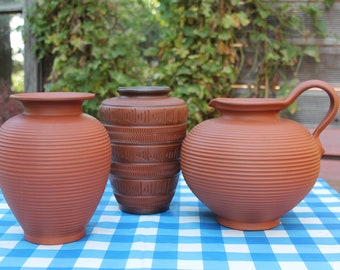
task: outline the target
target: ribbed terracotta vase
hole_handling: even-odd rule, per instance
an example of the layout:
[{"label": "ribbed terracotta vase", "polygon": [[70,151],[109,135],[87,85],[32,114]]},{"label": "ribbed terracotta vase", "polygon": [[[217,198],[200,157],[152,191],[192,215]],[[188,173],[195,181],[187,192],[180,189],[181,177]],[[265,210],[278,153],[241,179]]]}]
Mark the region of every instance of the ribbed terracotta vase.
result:
[{"label": "ribbed terracotta vase", "polygon": [[147,86],[145,87],[123,87],[118,89],[120,96],[103,101],[100,107],[100,119],[110,135],[113,154],[110,179],[115,196],[122,211],[134,214],[150,214],[162,212],[168,210],[177,185],[180,169],[179,157],[181,144],[186,134],[188,108],[183,100],[167,96],[170,91],[169,87]]},{"label": "ribbed terracotta vase", "polygon": [[24,112],[6,121],[0,128],[0,181],[3,194],[11,210],[23,229],[25,239],[31,242],[39,244],[60,244],[75,241],[83,237],[86,232],[86,226],[93,214],[101,198],[109,176],[111,157],[111,149],[109,137],[105,129],[98,120],[82,112],[82,102],[87,99],[93,98],[94,94],[86,93],[54,92],[46,92],[42,93],[27,93],[12,95],[11,98],[19,100],[24,104]]},{"label": "ribbed terracotta vase", "polygon": [[[334,89],[328,84],[321,81],[313,80],[299,84],[286,99],[221,98],[213,99],[209,104],[221,113],[220,117],[202,122],[198,125],[188,134],[183,143],[181,153],[181,165],[184,177],[189,187],[200,200],[217,215],[218,222],[224,226],[241,230],[263,230],[272,228],[279,225],[281,216],[285,214],[298,204],[310,191],[318,177],[320,165],[320,158],[323,153],[323,149],[319,141],[319,136],[322,131],[332,120],[336,115],[339,105],[338,97]],[[279,112],[288,107],[302,92],[315,87],[326,91],[330,99],[330,105],[328,113],[312,134],[304,127],[294,121],[280,118]]]}]

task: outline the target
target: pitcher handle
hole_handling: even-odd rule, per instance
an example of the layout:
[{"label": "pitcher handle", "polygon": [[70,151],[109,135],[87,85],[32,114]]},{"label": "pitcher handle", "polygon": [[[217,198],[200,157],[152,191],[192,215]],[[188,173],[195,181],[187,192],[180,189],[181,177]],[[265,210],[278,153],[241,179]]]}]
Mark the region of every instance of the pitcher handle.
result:
[{"label": "pitcher handle", "polygon": [[326,82],[319,80],[309,80],[299,84],[295,88],[285,100],[287,106],[294,102],[302,93],[312,88],[319,88],[327,93],[329,97],[330,101],[330,105],[328,111],[322,120],[316,128],[312,134],[314,138],[318,141],[321,150],[321,154],[325,153],[319,141],[319,137],[321,133],[330,123],[335,117],[338,111],[339,107],[339,98],[336,91],[331,85]]}]

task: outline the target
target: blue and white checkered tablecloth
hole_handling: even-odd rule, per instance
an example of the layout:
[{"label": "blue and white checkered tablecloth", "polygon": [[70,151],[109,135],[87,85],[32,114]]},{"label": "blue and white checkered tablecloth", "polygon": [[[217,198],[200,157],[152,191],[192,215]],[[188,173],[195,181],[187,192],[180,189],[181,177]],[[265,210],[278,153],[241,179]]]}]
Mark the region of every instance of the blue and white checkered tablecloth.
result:
[{"label": "blue and white checkered tablecloth", "polygon": [[8,207],[1,193],[0,196],[0,269],[148,269],[211,269],[215,270],[228,269],[242,270],[255,269],[319,270],[340,269],[340,195],[324,181],[319,179],[310,193],[301,203],[281,219],[281,225],[271,230],[263,231],[238,231],[222,227],[216,222],[215,215],[195,197],[181,178],[169,211],[153,215],[133,215],[120,212],[110,186],[108,185],[96,212],[87,227],[87,236],[76,242],[63,245],[46,246],[31,244],[23,239],[23,232]]}]

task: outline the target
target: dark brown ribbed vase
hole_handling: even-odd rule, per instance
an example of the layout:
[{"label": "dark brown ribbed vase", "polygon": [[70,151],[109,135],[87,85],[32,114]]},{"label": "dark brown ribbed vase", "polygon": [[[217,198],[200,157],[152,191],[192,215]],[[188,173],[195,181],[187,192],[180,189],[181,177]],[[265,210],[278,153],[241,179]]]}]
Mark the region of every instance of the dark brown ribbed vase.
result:
[{"label": "dark brown ribbed vase", "polygon": [[91,93],[51,92],[45,93],[25,93],[10,96],[22,102],[24,106],[24,112],[6,121],[0,128],[0,180],[2,191],[7,202],[14,215],[23,229],[25,239],[31,242],[39,244],[61,244],[78,240],[86,234],[86,226],[93,214],[101,198],[108,179],[111,161],[111,149],[109,137],[105,129],[98,120],[82,112],[82,104],[84,100],[95,97]]},{"label": "dark brown ribbed vase", "polygon": [[186,134],[188,109],[183,100],[167,96],[170,90],[168,87],[148,86],[144,87],[123,87],[118,89],[120,96],[116,98],[111,98],[103,101],[100,107],[100,118],[110,136],[113,153],[110,178],[115,197],[122,211],[135,214],[149,214],[162,212],[168,210],[177,185],[180,169],[179,157],[181,144]]},{"label": "dark brown ribbed vase", "polygon": [[[323,150],[319,140],[319,136],[323,129],[330,123],[337,113],[339,102],[336,91],[328,84],[321,81],[314,80],[302,83],[295,88],[286,99],[223,98],[213,99],[209,104],[217,109],[221,114],[220,118],[211,119],[203,122],[196,126],[186,137],[183,143],[181,153],[181,166],[185,180],[193,193],[217,215],[218,222],[224,226],[241,230],[261,230],[273,228],[280,223],[280,217],[292,209],[306,196],[313,186],[319,174],[320,160]],[[286,108],[303,92],[311,88],[319,88],[326,91],[330,98],[330,105],[328,113],[312,134],[303,126],[291,120],[280,118],[279,112]]]}]

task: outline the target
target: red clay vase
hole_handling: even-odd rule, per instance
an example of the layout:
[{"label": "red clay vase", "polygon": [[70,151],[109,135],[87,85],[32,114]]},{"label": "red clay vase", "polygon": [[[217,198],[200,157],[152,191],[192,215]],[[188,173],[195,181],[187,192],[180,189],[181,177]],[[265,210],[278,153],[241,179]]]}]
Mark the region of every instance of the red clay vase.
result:
[{"label": "red clay vase", "polygon": [[[263,230],[272,228],[279,225],[281,216],[285,214],[298,204],[310,191],[318,177],[320,165],[320,158],[323,153],[323,149],[319,141],[319,136],[322,131],[332,120],[336,115],[339,105],[337,93],[330,85],[322,81],[312,80],[299,84],[286,99],[256,98],[217,98],[210,101],[209,105],[217,109],[221,114],[220,118],[211,119],[198,124],[187,136],[183,143],[181,153],[181,166],[185,180],[192,191],[208,208],[217,215],[218,222],[224,226],[240,230]],[[306,128],[291,120],[280,118],[279,112],[288,107],[303,92],[311,88],[320,88],[326,92],[330,99],[330,105],[328,113],[312,134]]]},{"label": "red clay vase", "polygon": [[106,128],[110,136],[112,148],[112,163],[110,177],[111,184],[120,209],[125,212],[135,214],[150,214],[162,212],[168,210],[177,185],[180,169],[179,157],[181,144],[186,134],[188,108],[183,100],[167,96],[170,90],[168,87],[153,86],[143,87],[122,87],[118,89],[120,96],[115,98],[111,98],[103,101],[100,107],[100,118],[102,123]]},{"label": "red clay vase", "polygon": [[93,98],[94,94],[86,93],[56,92],[44,92],[42,93],[27,93],[12,95],[11,98],[21,101],[24,106],[24,112],[6,121],[0,128],[0,180],[2,191],[7,202],[14,215],[24,230],[24,236],[27,241],[39,244],[61,244],[78,240],[86,234],[86,226],[93,214],[101,198],[108,179],[111,160],[111,149],[109,137],[105,129],[98,120],[82,112],[82,102],[87,99]]}]

